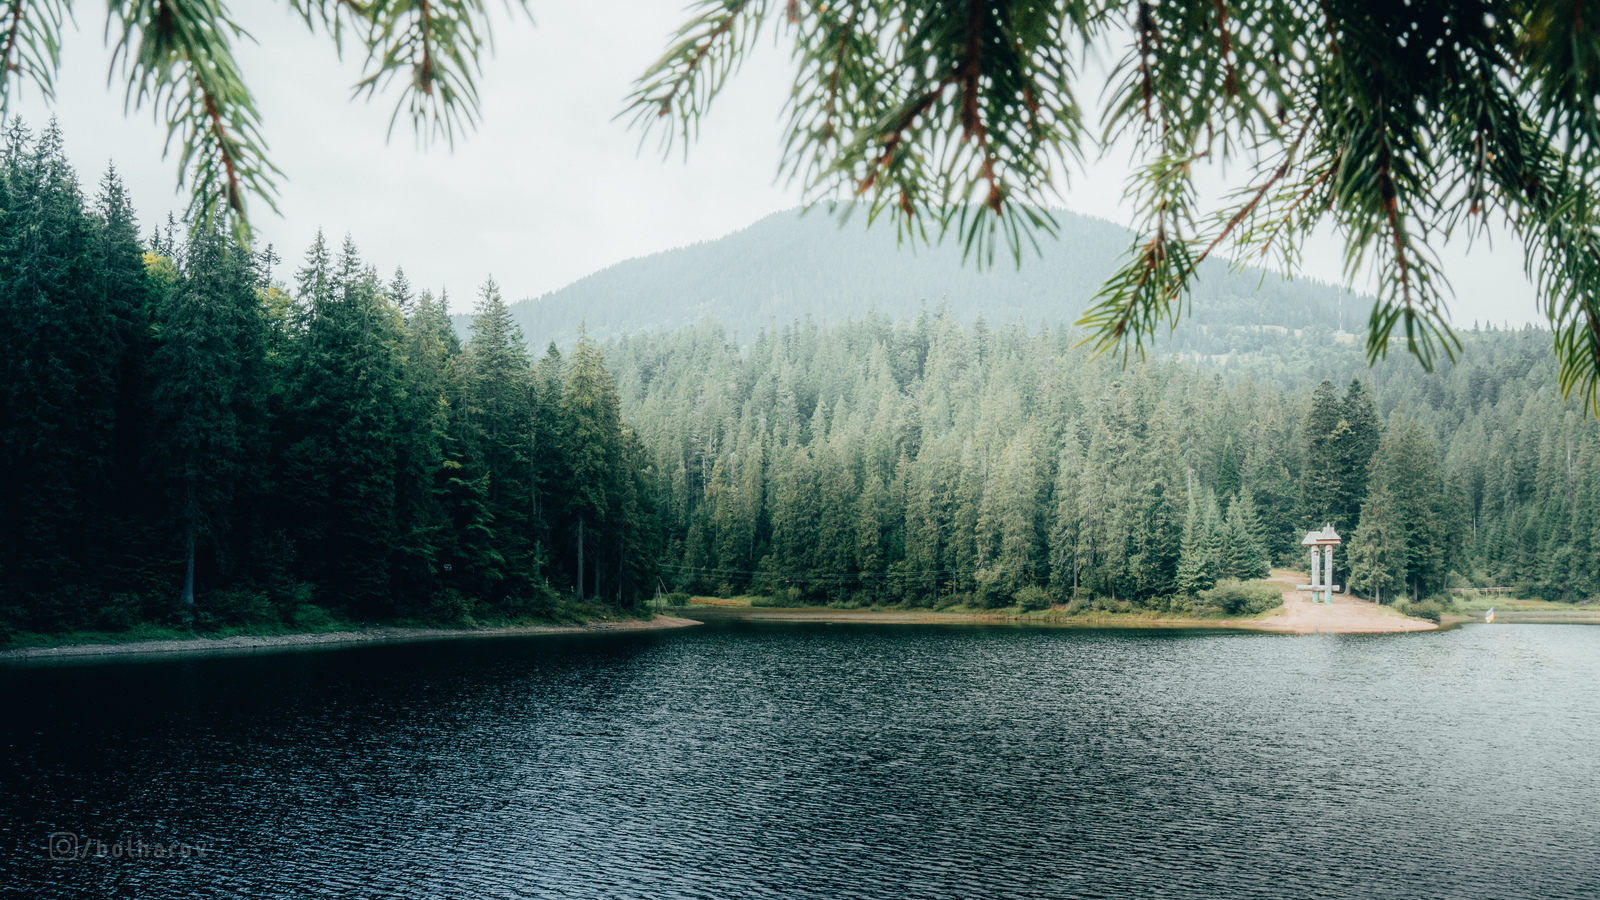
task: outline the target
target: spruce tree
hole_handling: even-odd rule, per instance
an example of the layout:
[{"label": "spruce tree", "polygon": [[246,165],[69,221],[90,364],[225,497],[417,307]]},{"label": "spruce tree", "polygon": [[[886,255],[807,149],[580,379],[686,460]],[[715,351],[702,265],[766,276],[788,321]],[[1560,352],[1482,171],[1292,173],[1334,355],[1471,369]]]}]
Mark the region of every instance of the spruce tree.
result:
[{"label": "spruce tree", "polygon": [[1244,493],[1230,505],[1223,524],[1223,537],[1222,542],[1225,561],[1219,568],[1219,576],[1247,580],[1265,578],[1270,573],[1265,550],[1257,533],[1259,528],[1250,494]]},{"label": "spruce tree", "polygon": [[1208,515],[1208,507],[1201,504],[1195,493],[1191,492],[1188,498],[1187,507],[1181,538],[1179,560],[1175,581],[1175,588],[1179,593],[1192,596],[1211,587],[1217,579],[1215,564],[1216,537],[1212,530],[1214,519]]},{"label": "spruce tree", "polygon": [[180,281],[156,312],[162,341],[155,354],[156,389],[154,397],[161,459],[182,541],[183,561],[181,603],[185,623],[193,624],[197,615],[196,568],[203,538],[216,539],[244,523],[233,522],[235,486],[256,471],[266,437],[265,407],[268,388],[265,323],[259,311],[251,263],[246,253],[215,228],[193,227],[184,248]]},{"label": "spruce tree", "polygon": [[1389,490],[1386,473],[1374,473],[1373,485],[1362,508],[1360,524],[1349,543],[1346,555],[1350,572],[1349,581],[1351,589],[1370,593],[1375,602],[1383,603],[1384,591],[1392,593],[1405,585],[1407,552],[1405,532],[1397,518],[1394,499]]},{"label": "spruce tree", "polygon": [[402,272],[397,271],[389,291],[397,306],[407,308],[400,378],[404,396],[402,412],[397,421],[395,501],[396,531],[394,564],[397,595],[406,609],[424,614],[440,584],[444,564],[453,560],[449,555],[450,512],[447,506],[450,453],[455,450],[450,423],[459,400],[455,364],[459,348],[445,309],[427,289],[412,299]]},{"label": "spruce tree", "polygon": [[478,573],[483,591],[529,594],[539,564],[535,557],[539,537],[533,518],[532,451],[531,364],[520,329],[512,320],[492,277],[480,288],[479,301],[472,323],[472,332],[461,357],[461,434],[472,477],[482,480],[484,495],[495,524],[496,557],[502,564]]},{"label": "spruce tree", "polygon": [[586,555],[600,557],[600,530],[605,524],[614,498],[620,437],[620,402],[614,382],[595,343],[585,335],[580,338],[570,358],[561,403],[563,422],[562,446],[566,484],[566,511],[576,528],[573,536],[574,584],[579,598],[585,596],[585,572],[591,580],[599,576],[593,564],[586,567]]},{"label": "spruce tree", "polygon": [[19,122],[6,130],[0,182],[0,323],[0,472],[0,543],[11,561],[0,569],[0,592],[37,598],[30,616],[35,627],[82,627],[88,623],[97,590],[85,551],[99,549],[112,470],[111,462],[117,407],[117,376],[128,322],[118,316],[121,299],[98,274],[96,264],[102,247],[53,123],[35,139]]},{"label": "spruce tree", "polygon": [[402,318],[371,270],[363,264],[353,241],[347,237],[337,258],[332,258],[320,234],[297,277],[298,293],[294,322],[296,341],[286,377],[284,423],[278,439],[276,518],[297,549],[299,570],[333,602],[363,616],[391,615],[396,595],[390,569],[395,537],[395,484],[398,447],[396,423],[402,407],[400,357]]},{"label": "spruce tree", "polygon": [[1380,423],[1370,395],[1359,379],[1352,379],[1342,400],[1340,414],[1346,426],[1334,454],[1338,481],[1333,503],[1336,524],[1352,532],[1359,523],[1360,509],[1367,492],[1368,469],[1380,443]]},{"label": "spruce tree", "polygon": [[1306,450],[1300,485],[1301,524],[1306,529],[1316,529],[1325,524],[1341,525],[1343,483],[1343,464],[1340,443],[1349,437],[1348,427],[1344,421],[1342,406],[1331,382],[1325,380],[1315,389],[1302,429]]}]

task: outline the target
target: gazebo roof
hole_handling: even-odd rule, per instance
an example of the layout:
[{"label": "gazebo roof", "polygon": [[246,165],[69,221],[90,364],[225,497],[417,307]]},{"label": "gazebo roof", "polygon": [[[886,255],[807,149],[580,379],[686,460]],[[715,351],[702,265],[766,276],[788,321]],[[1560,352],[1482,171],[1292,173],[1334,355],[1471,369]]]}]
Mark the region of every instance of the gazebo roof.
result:
[{"label": "gazebo roof", "polygon": [[1319,531],[1307,533],[1302,542],[1302,546],[1332,546],[1341,544],[1342,540],[1330,523]]}]

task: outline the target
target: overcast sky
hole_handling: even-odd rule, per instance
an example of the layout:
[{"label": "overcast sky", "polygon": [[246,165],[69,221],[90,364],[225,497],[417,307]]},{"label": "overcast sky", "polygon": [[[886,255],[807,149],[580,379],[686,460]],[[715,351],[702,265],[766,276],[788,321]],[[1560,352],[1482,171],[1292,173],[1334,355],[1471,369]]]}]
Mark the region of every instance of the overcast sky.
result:
[{"label": "overcast sky", "polygon": [[[682,0],[611,0],[605,3],[533,2],[534,20],[498,14],[494,31],[497,50],[482,75],[483,123],[451,149],[442,145],[420,150],[403,125],[385,140],[395,94],[352,103],[349,88],[361,76],[358,57],[340,61],[327,38],[311,34],[284,3],[234,4],[255,40],[238,48],[244,73],[258,100],[272,160],[284,171],[278,217],[257,200],[252,218],[262,238],[275,244],[290,273],[320,227],[334,242],[351,233],[366,258],[387,273],[402,264],[414,284],[448,288],[456,311],[469,310],[475,288],[492,272],[508,300],[541,294],[621,260],[721,236],[798,202],[798,189],[775,180],[781,153],[781,110],[791,82],[788,54],[767,40],[719,99],[689,153],[664,158],[619,119],[632,80],[655,60],[684,16]],[[129,187],[146,227],[187,205],[175,192],[175,159],[162,159],[164,133],[146,110],[125,117],[119,85],[108,90],[102,12],[82,7],[77,31],[66,36],[57,101],[48,107],[30,88],[15,110],[32,124],[56,115],[65,133],[67,151],[90,186],[113,160]],[[1494,246],[1448,250],[1445,268],[1457,294],[1453,320],[1469,329],[1474,319],[1519,323],[1539,319],[1516,245],[1502,237]],[[1127,162],[1113,158],[1072,176],[1063,193],[1066,206],[1127,225],[1131,217],[1120,199]],[[1340,281],[1339,245],[1324,237],[1307,253],[1307,274]]]}]

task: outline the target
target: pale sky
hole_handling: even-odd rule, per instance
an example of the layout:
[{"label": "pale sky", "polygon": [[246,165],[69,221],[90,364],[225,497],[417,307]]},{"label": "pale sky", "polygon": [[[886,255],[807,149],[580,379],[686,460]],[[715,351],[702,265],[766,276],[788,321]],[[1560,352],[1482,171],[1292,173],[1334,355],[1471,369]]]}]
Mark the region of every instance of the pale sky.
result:
[{"label": "pale sky", "polygon": [[[251,209],[254,226],[285,260],[279,277],[293,273],[319,227],[336,243],[348,232],[385,275],[401,264],[415,285],[449,289],[455,311],[467,311],[477,287],[492,272],[508,301],[542,294],[619,261],[725,235],[799,201],[799,189],[776,180],[782,149],[782,109],[792,78],[787,51],[766,40],[720,97],[688,153],[662,157],[652,140],[644,147],[621,113],[633,79],[657,58],[684,17],[684,0],[610,0],[604,3],[534,1],[534,23],[495,10],[495,55],[486,61],[481,80],[483,122],[455,145],[418,148],[404,122],[385,140],[395,92],[368,102],[348,99],[361,70],[358,56],[339,62],[330,39],[310,33],[285,3],[234,4],[255,40],[238,48],[245,77],[257,96],[272,160],[283,170],[278,216],[257,200]],[[146,110],[124,116],[120,81],[108,88],[103,13],[89,6],[66,36],[56,102],[48,106],[28,87],[14,110],[33,126],[57,116],[72,160],[89,190],[113,160],[133,195],[144,229],[187,205],[176,192],[175,158],[162,159],[164,132]],[[1541,321],[1522,270],[1520,249],[1503,237],[1494,246],[1447,251],[1446,272],[1456,290],[1453,319],[1467,329],[1474,320]],[[1063,189],[1065,206],[1128,225],[1131,216],[1121,197],[1128,161],[1117,153],[1070,177]],[[1306,275],[1341,281],[1339,246],[1331,237],[1317,240],[1306,255]]]}]

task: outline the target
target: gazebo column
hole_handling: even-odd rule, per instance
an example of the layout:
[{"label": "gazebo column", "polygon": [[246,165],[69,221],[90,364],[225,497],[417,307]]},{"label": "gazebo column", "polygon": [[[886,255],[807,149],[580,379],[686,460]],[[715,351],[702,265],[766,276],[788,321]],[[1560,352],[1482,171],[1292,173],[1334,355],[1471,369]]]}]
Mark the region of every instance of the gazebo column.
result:
[{"label": "gazebo column", "polygon": [[1319,586],[1320,562],[1320,547],[1313,545],[1310,549],[1310,584],[1313,595],[1313,599],[1315,602],[1315,594]]},{"label": "gazebo column", "polygon": [[1325,589],[1325,602],[1331,605],[1334,586],[1334,547],[1330,545],[1323,548],[1325,571],[1324,583]]}]

